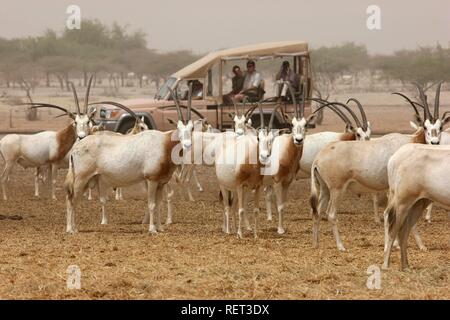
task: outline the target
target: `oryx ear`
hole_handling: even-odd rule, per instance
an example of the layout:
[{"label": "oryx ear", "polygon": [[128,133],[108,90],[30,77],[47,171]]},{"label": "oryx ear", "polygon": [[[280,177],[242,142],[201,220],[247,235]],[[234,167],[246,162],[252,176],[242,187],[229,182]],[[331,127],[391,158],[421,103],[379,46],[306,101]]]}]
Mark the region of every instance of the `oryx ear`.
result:
[{"label": "oryx ear", "polygon": [[415,122],[411,121],[410,120],[410,125],[414,130],[418,130],[419,128],[419,127]]},{"label": "oryx ear", "polygon": [[442,120],[442,126],[446,125],[450,120],[450,115],[448,116]]},{"label": "oryx ear", "polygon": [[174,120],[173,120],[169,118],[167,118],[167,121],[171,124],[175,126],[177,126]]},{"label": "oryx ear", "polygon": [[308,117],[306,121],[307,123],[314,122],[315,122],[318,115],[318,113],[314,113],[312,114]]},{"label": "oryx ear", "polygon": [[252,126],[252,121],[250,117],[247,122],[248,125],[251,126]]},{"label": "oryx ear", "polygon": [[232,113],[227,113],[227,115],[228,115],[230,119],[235,120],[233,119],[237,116],[235,114],[234,117]]},{"label": "oryx ear", "polygon": [[95,107],[92,108],[91,107],[88,113],[88,117],[90,118],[95,115],[95,114],[97,110],[97,108]]}]

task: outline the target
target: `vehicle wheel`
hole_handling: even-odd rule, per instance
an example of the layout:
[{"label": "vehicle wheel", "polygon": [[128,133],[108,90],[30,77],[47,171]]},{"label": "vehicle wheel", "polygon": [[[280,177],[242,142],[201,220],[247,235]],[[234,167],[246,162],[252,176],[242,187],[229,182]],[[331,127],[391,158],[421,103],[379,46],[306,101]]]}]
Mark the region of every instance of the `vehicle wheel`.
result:
[{"label": "vehicle wheel", "polygon": [[135,121],[133,120],[128,120],[121,124],[118,130],[119,133],[126,134],[130,132],[134,127]]}]

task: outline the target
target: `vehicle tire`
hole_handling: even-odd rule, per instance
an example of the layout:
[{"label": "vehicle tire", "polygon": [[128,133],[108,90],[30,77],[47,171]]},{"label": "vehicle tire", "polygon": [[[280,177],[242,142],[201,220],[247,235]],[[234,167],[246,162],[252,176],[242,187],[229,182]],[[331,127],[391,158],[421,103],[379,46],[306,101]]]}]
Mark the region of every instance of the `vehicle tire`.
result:
[{"label": "vehicle tire", "polygon": [[121,124],[118,130],[119,133],[126,134],[133,129],[135,123],[134,119],[129,119],[127,120]]}]

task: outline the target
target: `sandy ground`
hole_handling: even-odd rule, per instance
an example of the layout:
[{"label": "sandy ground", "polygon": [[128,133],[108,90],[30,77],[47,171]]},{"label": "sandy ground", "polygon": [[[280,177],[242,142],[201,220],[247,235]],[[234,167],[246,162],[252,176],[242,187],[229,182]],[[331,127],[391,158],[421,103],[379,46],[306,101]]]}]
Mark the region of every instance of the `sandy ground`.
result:
[{"label": "sandy ground", "polygon": [[[221,231],[222,207],[218,200],[213,174],[208,168],[200,168],[199,175],[206,191],[202,193],[195,192],[196,202],[188,202],[178,188],[174,202],[175,222],[157,235],[148,235],[147,226],[140,223],[147,206],[137,187],[125,190],[123,201],[111,200],[108,204],[110,224],[106,226],[100,225],[101,216],[98,201],[81,201],[77,217],[78,234],[65,235],[65,204],[63,191],[59,187],[57,195],[60,200],[54,202],[49,199],[48,186],[44,186],[40,200],[34,197],[32,172],[17,168],[8,189],[11,199],[2,203],[0,219],[0,298],[20,299],[24,298],[43,299],[67,298],[106,299],[222,299],[381,299],[449,299],[449,245],[447,212],[440,209],[434,210],[432,224],[421,221],[418,228],[428,249],[427,253],[419,250],[411,237],[409,255],[412,272],[399,272],[399,251],[394,251],[391,270],[381,272],[381,290],[369,290],[366,286],[368,266],[381,266],[383,249],[383,228],[374,221],[369,197],[346,197],[338,214],[341,234],[348,251],[338,252],[328,221],[322,221],[320,249],[313,249],[311,245],[311,227],[308,200],[309,180],[301,180],[294,183],[290,191],[285,217],[286,235],[276,234],[276,220],[268,223],[263,212],[259,217],[259,239],[255,240],[251,232],[247,232],[244,239],[238,240],[235,235],[224,235]],[[67,268],[76,264],[81,270],[81,290],[66,290]],[[60,187],[64,175],[62,171],[57,182]]]},{"label": "sandy ground", "polygon": [[[225,235],[221,232],[222,206],[218,201],[218,193],[213,172],[208,168],[200,168],[199,177],[205,189],[204,193],[194,192],[197,201],[191,203],[177,188],[174,202],[175,222],[157,235],[148,235],[147,226],[140,224],[147,205],[138,187],[124,190],[125,201],[114,201],[112,195],[108,207],[110,224],[102,227],[99,202],[83,200],[78,209],[77,221],[79,232],[74,235],[65,235],[65,208],[64,193],[61,187],[65,172],[61,170],[58,180],[58,201],[49,200],[49,186],[43,186],[41,199],[33,197],[33,171],[16,168],[8,188],[10,200],[1,202],[0,215],[0,299],[53,299],[62,298],[113,299],[117,298],[132,299],[308,299],[449,299],[449,218],[447,212],[438,208],[434,211],[432,224],[420,221],[418,228],[429,251],[420,252],[411,237],[409,246],[410,272],[399,272],[399,251],[394,251],[391,270],[381,272],[381,290],[369,290],[366,285],[368,277],[367,270],[371,265],[381,266],[383,255],[383,227],[374,222],[370,197],[347,196],[342,203],[339,214],[340,230],[347,252],[338,252],[328,221],[322,221],[320,249],[312,249],[312,224],[309,214],[309,180],[296,181],[290,190],[285,217],[286,235],[276,234],[277,217],[272,223],[267,221],[263,212],[259,217],[259,239],[253,239],[252,233],[247,232],[244,240],[238,240],[235,235]],[[374,105],[367,108],[372,127],[380,132],[397,131],[411,132],[408,122],[411,118],[411,111],[404,105]],[[66,289],[67,267],[77,265],[81,270],[81,290]],[[328,111],[323,125],[312,131],[342,130],[342,124]],[[63,126],[65,120],[59,118],[60,123],[44,120],[40,125],[50,127]],[[28,128],[25,123],[20,128]],[[448,104],[442,110],[448,110]]]}]

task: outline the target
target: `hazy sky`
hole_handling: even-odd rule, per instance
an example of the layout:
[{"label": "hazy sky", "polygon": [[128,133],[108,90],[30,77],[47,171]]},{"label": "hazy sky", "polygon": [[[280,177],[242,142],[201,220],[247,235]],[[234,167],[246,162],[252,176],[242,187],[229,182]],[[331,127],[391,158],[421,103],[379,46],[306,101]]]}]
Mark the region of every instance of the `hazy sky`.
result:
[{"label": "hazy sky", "polygon": [[[116,21],[123,25],[127,24],[131,30],[142,29],[148,36],[149,47],[164,51],[178,49],[191,49],[197,53],[252,43],[282,40],[305,40],[314,46],[336,44],[347,41],[366,44],[371,53],[385,53],[404,48],[413,48],[419,45],[434,45],[438,42],[447,47],[450,42],[450,0],[409,1],[405,0],[342,0],[336,1],[312,0],[229,0],[225,1],[205,0],[178,1],[172,0],[128,0],[124,1],[90,0],[40,0],[36,1],[14,0],[0,0],[0,37],[17,37],[41,34],[47,28],[63,30],[68,15],[65,10],[69,4],[80,5],[82,18],[97,18],[103,22],[110,23]],[[367,15],[366,8],[373,4],[381,7],[381,31],[369,31],[366,26]]]}]

